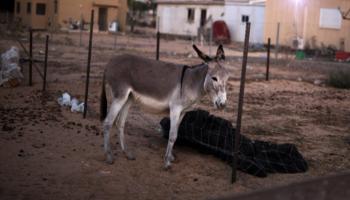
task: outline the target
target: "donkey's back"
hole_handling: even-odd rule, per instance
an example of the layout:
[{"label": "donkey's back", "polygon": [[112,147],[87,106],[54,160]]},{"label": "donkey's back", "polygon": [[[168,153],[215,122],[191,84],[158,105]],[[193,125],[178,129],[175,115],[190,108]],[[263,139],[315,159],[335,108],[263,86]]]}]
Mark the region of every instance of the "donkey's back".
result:
[{"label": "donkey's back", "polygon": [[152,98],[163,99],[167,98],[179,84],[179,79],[181,75],[182,69],[180,65],[159,61],[157,61],[138,56],[126,54],[124,55],[120,55],[113,57],[107,65],[105,71],[105,79],[106,83],[110,85],[113,92],[116,95],[124,90],[129,89],[135,92],[143,94],[148,96]]}]

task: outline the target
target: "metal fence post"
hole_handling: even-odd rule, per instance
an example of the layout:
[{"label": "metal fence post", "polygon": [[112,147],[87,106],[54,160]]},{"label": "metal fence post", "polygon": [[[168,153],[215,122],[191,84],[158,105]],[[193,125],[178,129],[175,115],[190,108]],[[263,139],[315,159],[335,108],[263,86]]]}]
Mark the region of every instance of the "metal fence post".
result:
[{"label": "metal fence post", "polygon": [[49,39],[49,35],[46,35],[46,39],[45,52],[44,70],[43,86],[43,91],[47,90],[46,89],[46,85],[47,71],[48,55],[48,51]]},{"label": "metal fence post", "polygon": [[276,39],[275,50],[275,58],[278,59],[279,44],[280,30],[280,22],[278,22],[277,25]]},{"label": "metal fence post", "polygon": [[268,38],[267,51],[267,55],[266,70],[266,81],[270,80],[269,79],[269,74],[270,58],[270,52],[271,42],[271,38]]},{"label": "metal fence post", "polygon": [[158,21],[157,26],[157,32],[156,36],[157,40],[156,51],[156,60],[159,60],[159,53],[160,39],[160,34],[159,29],[160,23],[159,25],[160,21],[160,19],[158,16],[157,21]]},{"label": "metal fence post", "polygon": [[30,28],[29,33],[29,86],[32,86],[32,74],[33,58],[33,50],[32,52],[33,46],[33,32],[32,28]]},{"label": "metal fence post", "polygon": [[88,58],[87,68],[86,79],[85,95],[84,108],[83,117],[86,118],[87,109],[88,101],[88,93],[89,85],[90,67],[91,59],[92,41],[93,34],[94,16],[94,11],[93,8],[91,12],[90,29],[89,43]]},{"label": "metal fence post", "polygon": [[246,74],[246,70],[248,55],[249,42],[250,32],[250,22],[247,22],[246,25],[244,48],[242,66],[241,74],[240,87],[239,99],[238,106],[238,111],[237,118],[235,136],[231,138],[233,139],[234,137],[234,150],[233,155],[231,184],[235,182],[237,178],[237,166],[239,147],[240,136],[241,126],[241,122],[243,110],[244,96],[245,82]]},{"label": "metal fence post", "polygon": [[116,19],[115,23],[115,27],[114,40],[114,49],[116,49],[117,43],[117,33],[118,29],[117,22],[119,20]]}]

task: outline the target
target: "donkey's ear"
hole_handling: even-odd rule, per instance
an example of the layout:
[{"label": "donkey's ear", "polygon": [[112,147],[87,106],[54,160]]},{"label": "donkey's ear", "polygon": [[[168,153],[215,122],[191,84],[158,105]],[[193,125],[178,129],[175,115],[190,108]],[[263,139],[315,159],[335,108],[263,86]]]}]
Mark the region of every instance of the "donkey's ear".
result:
[{"label": "donkey's ear", "polygon": [[212,61],[212,57],[211,59],[210,57],[206,55],[198,49],[196,45],[193,44],[192,46],[193,48],[201,59],[206,62]]},{"label": "donkey's ear", "polygon": [[224,51],[222,44],[220,44],[217,50],[217,51],[215,59],[218,60],[225,60],[225,56]]}]

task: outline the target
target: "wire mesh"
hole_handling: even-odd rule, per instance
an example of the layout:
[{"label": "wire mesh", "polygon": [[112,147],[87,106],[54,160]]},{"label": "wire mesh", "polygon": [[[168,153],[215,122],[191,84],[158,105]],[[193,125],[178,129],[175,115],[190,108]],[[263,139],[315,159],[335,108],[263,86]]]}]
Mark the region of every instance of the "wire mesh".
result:
[{"label": "wire mesh", "polygon": [[[252,140],[242,134],[239,141],[238,162],[238,170],[259,177],[266,177],[270,173],[293,173],[306,172],[309,166],[294,144],[284,143],[286,144],[277,144],[265,141]],[[228,120],[212,115],[209,112],[201,110],[194,110],[186,113],[179,127],[177,140],[176,144],[188,145],[202,151],[207,152],[219,158],[228,163],[232,163],[233,157],[234,156],[233,151],[234,146],[232,142],[235,137],[235,129]],[[169,118],[163,118],[160,123],[163,131],[164,137],[168,138],[170,126],[170,122]]]}]

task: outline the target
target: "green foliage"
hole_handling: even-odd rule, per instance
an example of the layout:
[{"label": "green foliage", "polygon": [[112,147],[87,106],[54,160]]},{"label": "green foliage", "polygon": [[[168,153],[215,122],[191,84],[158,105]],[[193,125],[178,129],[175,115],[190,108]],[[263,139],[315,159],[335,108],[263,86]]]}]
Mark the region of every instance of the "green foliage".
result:
[{"label": "green foliage", "polygon": [[[136,11],[146,11],[150,9],[153,9],[154,4],[153,1],[145,1],[145,2],[133,0],[128,0],[128,6],[131,11],[133,10]],[[150,3],[145,3],[148,2]]]},{"label": "green foliage", "polygon": [[328,81],[328,85],[333,86],[331,87],[346,89],[350,89],[350,69],[346,69],[348,70],[335,70],[330,72],[329,74]]}]

